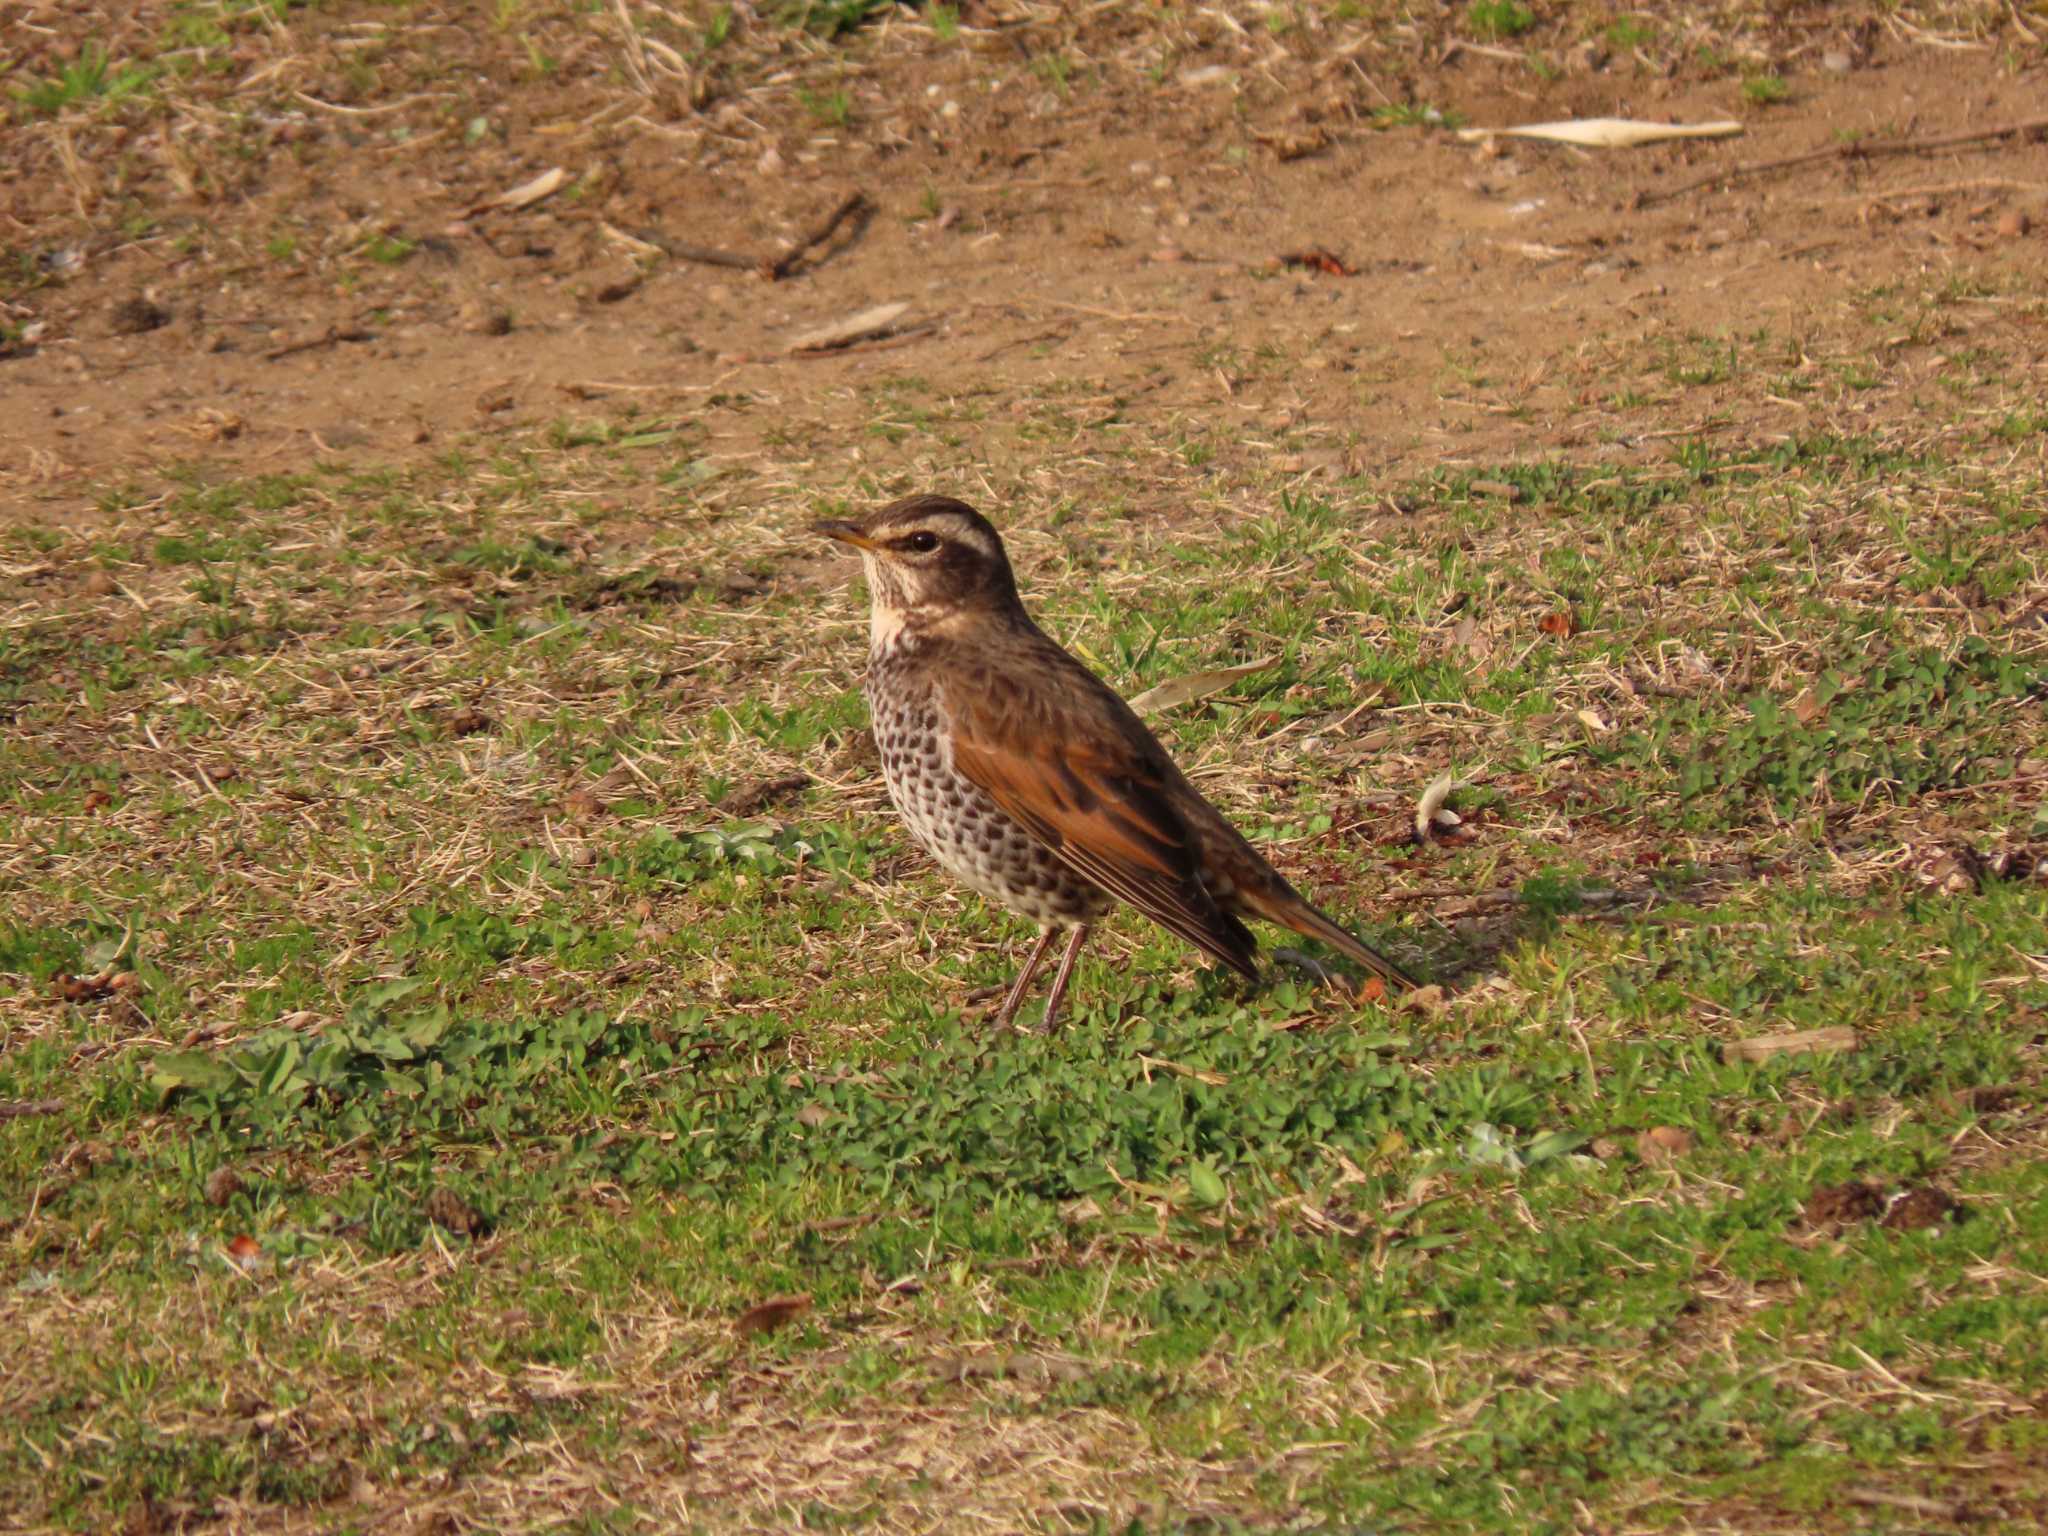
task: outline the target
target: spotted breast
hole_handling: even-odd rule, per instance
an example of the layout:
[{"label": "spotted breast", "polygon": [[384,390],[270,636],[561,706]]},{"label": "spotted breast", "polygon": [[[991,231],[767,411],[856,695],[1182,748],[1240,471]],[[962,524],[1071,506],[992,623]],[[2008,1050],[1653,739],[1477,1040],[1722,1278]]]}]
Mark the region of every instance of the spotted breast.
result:
[{"label": "spotted breast", "polygon": [[1109,910],[1110,900],[1001,809],[990,794],[955,769],[944,704],[927,667],[919,664],[915,646],[888,646],[873,654],[865,687],[876,743],[890,796],[915,840],[955,877],[984,896],[1042,924],[1067,925],[1092,922]]}]

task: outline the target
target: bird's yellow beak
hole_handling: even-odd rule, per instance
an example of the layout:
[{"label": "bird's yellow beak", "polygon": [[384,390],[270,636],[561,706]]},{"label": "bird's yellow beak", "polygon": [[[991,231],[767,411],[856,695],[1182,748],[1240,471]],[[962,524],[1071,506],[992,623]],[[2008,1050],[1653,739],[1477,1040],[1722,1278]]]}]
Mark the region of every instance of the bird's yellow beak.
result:
[{"label": "bird's yellow beak", "polygon": [[812,531],[839,542],[867,551],[879,550],[880,546],[864,532],[858,524],[842,520],[827,520],[812,524]]}]

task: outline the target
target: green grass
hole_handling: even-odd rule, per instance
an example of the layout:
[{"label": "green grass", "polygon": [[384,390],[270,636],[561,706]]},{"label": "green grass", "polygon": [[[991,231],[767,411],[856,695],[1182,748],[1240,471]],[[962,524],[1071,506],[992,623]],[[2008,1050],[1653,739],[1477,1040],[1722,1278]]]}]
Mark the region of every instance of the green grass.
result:
[{"label": "green grass", "polygon": [[801,93],[801,99],[806,110],[819,124],[835,127],[847,127],[853,120],[853,106],[851,96],[845,90],[820,91],[816,92],[807,90]]},{"label": "green grass", "polygon": [[1536,17],[1532,9],[1516,0],[1473,0],[1466,12],[1467,24],[1474,35],[1488,40],[1501,41],[1521,36],[1535,27]]},{"label": "green grass", "polygon": [[[562,464],[627,480],[661,473],[629,428],[560,438],[556,458],[195,486],[97,548],[153,605],[101,632],[31,623],[3,642],[0,699],[15,721],[0,780],[46,861],[0,948],[37,1021],[0,1059],[0,1100],[62,1106],[0,1123],[9,1319],[25,1346],[0,1473],[57,1526],[88,1530],[135,1503],[309,1511],[444,1481],[488,1491],[559,1442],[593,1463],[669,1465],[704,1392],[768,1368],[779,1413],[905,1427],[904,1404],[995,1416],[1004,1445],[1129,1462],[1137,1495],[1174,1509],[1192,1479],[1254,1522],[1291,1510],[1334,1527],[1572,1529],[1583,1506],[1674,1520],[1701,1500],[1795,1512],[1995,1440],[2025,1458],[2024,1402],[2048,1387],[2048,1297],[2019,1283],[2048,1234],[2038,1134],[2045,888],[1997,880],[1962,896],[1921,885],[1890,853],[1901,840],[2048,836],[2011,764],[2043,753],[2040,652],[2014,637],[1953,637],[1834,574],[1846,562],[1940,590],[1998,571],[2014,593],[2040,584],[2035,496],[1953,502],[1936,541],[1911,482],[1946,468],[1866,441],[1807,440],[1734,462],[1689,449],[1663,470],[1499,464],[1410,486],[1410,520],[1380,520],[1347,494],[1274,497],[1256,519],[1122,536],[1145,600],[1086,573],[1087,522],[1045,518],[1017,546],[1046,617],[1125,691],[1262,652],[1282,664],[1163,722],[1177,753],[1323,899],[1362,916],[1412,884],[1489,896],[1392,903],[1369,929],[1455,989],[1436,1012],[1354,1006],[1283,967],[1255,989],[1196,971],[1172,939],[1125,920],[1081,966],[1075,1014],[1057,1036],[992,1037],[965,998],[1004,977],[1017,927],[904,860],[869,767],[837,768],[862,723],[851,601],[792,588],[751,520],[637,535],[610,566],[536,517]],[[1949,1191],[1960,1213],[1931,1231],[1804,1226],[1811,1191],[1849,1179]],[[1422,852],[1372,842],[1442,761],[1484,766],[1464,845]],[[1858,1050],[1731,1065],[1726,1040],[1844,1026]],[[130,764],[76,752],[65,732],[146,718],[165,752]],[[750,820],[717,811],[736,785],[797,766],[828,778]],[[767,1295],[810,1298],[788,1329],[746,1341],[730,1321]],[[56,1002],[57,976],[133,974],[106,999]],[[895,1504],[872,1485],[836,1506],[879,1529]],[[881,395],[917,431],[925,388],[901,379]],[[22,546],[63,558],[73,534],[21,528]],[[1676,1158],[1637,1150],[1647,1127],[1686,1133]],[[807,1473],[762,1506],[799,1519]],[[1687,565],[1702,538],[1719,552],[1710,582]],[[1577,616],[1568,638],[1535,627],[1561,604]],[[1759,653],[1758,613],[1792,630]],[[63,1326],[20,1331],[59,1296]],[[1614,691],[1632,669],[1668,692]],[[1447,608],[1481,621],[1455,644]]]},{"label": "green grass", "polygon": [[84,103],[114,103],[146,91],[157,76],[157,68],[142,62],[113,67],[102,43],[88,40],[54,76],[14,89],[15,99],[32,114],[55,115],[72,106]]},{"label": "green grass", "polygon": [[393,266],[403,262],[418,249],[417,243],[403,237],[386,233],[378,233],[371,236],[362,246],[362,253],[371,260],[382,265]]},{"label": "green grass", "polygon": [[1789,99],[1790,91],[1785,81],[1779,75],[1751,75],[1743,81],[1742,92],[1744,100],[1752,105],[1767,106],[1781,104]]},{"label": "green grass", "polygon": [[1464,123],[1463,115],[1454,110],[1441,109],[1429,104],[1406,102],[1380,105],[1373,107],[1370,120],[1374,128],[1407,127],[1441,127],[1447,129],[1455,129]]},{"label": "green grass", "polygon": [[790,0],[780,8],[782,19],[830,38],[837,38],[856,29],[890,9],[885,0]]}]

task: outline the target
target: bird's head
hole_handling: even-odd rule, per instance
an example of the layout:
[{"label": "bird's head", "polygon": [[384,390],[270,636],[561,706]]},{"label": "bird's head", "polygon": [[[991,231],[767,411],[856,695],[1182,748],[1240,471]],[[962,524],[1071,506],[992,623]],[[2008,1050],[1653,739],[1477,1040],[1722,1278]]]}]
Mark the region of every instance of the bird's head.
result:
[{"label": "bird's head", "polygon": [[814,524],[814,531],[860,550],[870,590],[876,642],[909,627],[926,627],[949,618],[1010,613],[1020,605],[1016,585],[1000,536],[986,518],[961,501],[928,495],[904,498],[858,520],[833,520]]}]

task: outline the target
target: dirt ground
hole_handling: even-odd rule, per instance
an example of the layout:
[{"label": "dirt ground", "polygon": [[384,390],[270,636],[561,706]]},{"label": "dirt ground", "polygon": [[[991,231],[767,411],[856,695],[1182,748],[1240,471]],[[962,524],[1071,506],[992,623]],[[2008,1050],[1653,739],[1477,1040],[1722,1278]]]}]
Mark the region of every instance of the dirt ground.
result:
[{"label": "dirt ground", "polygon": [[[1966,345],[2040,376],[2044,337],[1992,293],[1936,327],[1869,313],[1873,291],[1919,292],[1962,273],[2037,288],[2048,260],[2048,153],[2039,130],[1919,154],[1838,159],[1701,186],[1712,171],[1870,140],[1942,138],[2042,116],[2044,21],[1940,31],[1848,7],[1751,8],[1711,33],[1683,16],[1643,27],[1641,44],[1566,16],[1505,48],[1462,41],[1453,12],[1380,21],[1124,7],[971,8],[951,38],[900,10],[835,43],[741,15],[722,63],[633,45],[613,12],[474,24],[463,5],[297,9],[167,57],[184,68],[159,112],[15,113],[0,203],[9,263],[0,496],[16,518],[87,517],[104,487],[334,463],[392,465],[593,416],[690,421],[710,458],[746,459],[789,488],[890,466],[864,385],[911,372],[940,392],[985,399],[996,429],[965,445],[964,479],[1028,467],[1029,438],[1004,429],[1010,400],[1054,384],[1075,411],[1202,422],[1232,454],[1275,454],[1280,470],[1385,475],[1512,457],[1663,458],[1676,438],[1753,441],[1903,422],[1922,381]],[[1741,138],[1609,151],[1458,137],[1412,118],[1433,107],[1479,127],[1593,115],[1743,122]],[[54,77],[97,34],[115,61],[159,47],[182,8],[145,4],[95,26],[47,4],[11,7],[16,80]],[[1788,373],[1855,357],[1883,374],[1781,403],[1713,388],[1714,350],[1766,333]],[[679,243],[771,257],[854,191],[868,204],[782,281],[660,252]],[[792,340],[872,305],[907,304],[893,337],[841,352],[793,356]],[[561,189],[516,211],[489,200],[558,168]],[[1303,251],[1332,254],[1350,274],[1275,263]],[[1618,409],[1615,382],[1638,382],[1646,409]],[[1161,510],[1143,483],[1120,487],[1133,510]]]}]

